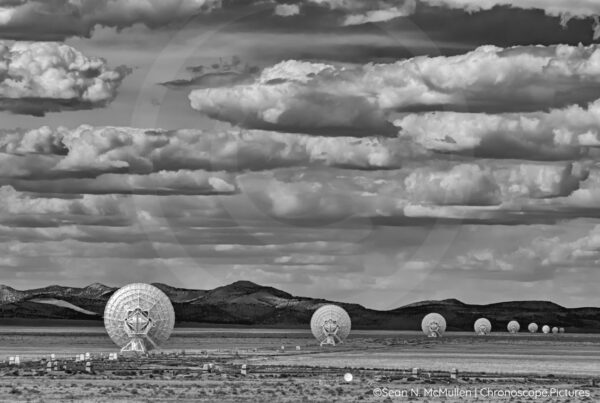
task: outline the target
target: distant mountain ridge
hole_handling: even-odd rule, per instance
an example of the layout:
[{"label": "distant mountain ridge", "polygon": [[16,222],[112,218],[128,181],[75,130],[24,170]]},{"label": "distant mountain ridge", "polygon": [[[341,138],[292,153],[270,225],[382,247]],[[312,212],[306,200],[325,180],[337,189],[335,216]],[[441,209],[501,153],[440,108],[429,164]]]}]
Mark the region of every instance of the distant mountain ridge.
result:
[{"label": "distant mountain ridge", "polygon": [[[352,325],[354,329],[418,330],[423,316],[431,311],[443,314],[448,323],[448,330],[472,331],[473,322],[480,317],[486,317],[491,321],[494,330],[505,330],[508,322],[513,319],[520,321],[522,330],[531,322],[563,327],[571,332],[600,332],[600,308],[589,307],[579,308],[566,308],[548,301],[513,301],[481,305],[467,304],[455,299],[416,302],[388,311],[380,311],[369,309],[357,304],[342,303],[305,297],[298,297],[272,287],[264,286],[247,281],[240,281],[210,290],[199,290],[178,288],[159,283],[153,284],[164,292],[171,300],[175,310],[177,322],[190,324],[239,325],[288,327],[306,327],[314,311],[324,303],[335,303],[347,310],[352,319]],[[30,290],[17,290],[0,284],[0,318],[34,319],[69,319],[101,321],[106,302],[118,288],[95,283],[85,287],[67,287],[56,285]]]}]

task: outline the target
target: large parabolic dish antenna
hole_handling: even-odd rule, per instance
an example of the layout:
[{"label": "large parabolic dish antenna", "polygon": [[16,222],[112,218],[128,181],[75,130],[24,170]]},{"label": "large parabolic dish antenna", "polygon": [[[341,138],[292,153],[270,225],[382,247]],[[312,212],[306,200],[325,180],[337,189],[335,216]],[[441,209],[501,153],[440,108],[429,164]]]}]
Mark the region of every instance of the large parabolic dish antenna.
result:
[{"label": "large parabolic dish antenna", "polygon": [[443,316],[437,313],[429,313],[423,318],[422,323],[422,329],[425,334],[429,337],[441,337],[446,329],[446,322]]},{"label": "large parabolic dish antenna", "polygon": [[314,336],[319,341],[321,346],[326,345],[335,345],[344,341],[350,333],[351,327],[351,320],[347,312],[339,306],[330,304],[322,306],[315,311],[311,319],[311,329]]},{"label": "large parabolic dish antenna", "polygon": [[550,327],[548,325],[544,325],[542,329],[542,330],[544,334],[548,334],[550,331]]},{"label": "large parabolic dish antenna", "polygon": [[488,319],[484,318],[480,318],[475,321],[474,325],[474,329],[477,335],[486,335],[490,333],[492,328],[491,323]]},{"label": "large parabolic dish antenna", "polygon": [[104,313],[104,319],[105,327],[111,339],[118,345],[122,347],[121,352],[138,352],[142,353],[157,347],[168,339],[174,327],[175,315],[173,307],[168,297],[158,288],[148,284],[134,283],[121,288],[114,293],[107,303]]},{"label": "large parabolic dish antenna", "polygon": [[514,321],[510,321],[507,326],[508,331],[512,334],[514,334],[518,333],[520,329],[520,325],[517,321],[513,320]]},{"label": "large parabolic dish antenna", "polygon": [[529,324],[528,327],[529,332],[534,333],[536,333],[538,330],[538,325],[535,323],[533,322]]}]

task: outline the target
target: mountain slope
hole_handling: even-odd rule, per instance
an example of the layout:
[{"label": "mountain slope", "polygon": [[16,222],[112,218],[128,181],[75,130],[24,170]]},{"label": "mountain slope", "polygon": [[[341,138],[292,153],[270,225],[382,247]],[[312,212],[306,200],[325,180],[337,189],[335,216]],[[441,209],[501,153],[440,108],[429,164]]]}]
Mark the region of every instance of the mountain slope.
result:
[{"label": "mountain slope", "polygon": [[[540,325],[561,326],[572,332],[600,332],[600,308],[579,308],[569,309],[553,303],[544,301],[521,301],[505,302],[486,305],[470,305],[455,299],[439,301],[424,301],[411,304],[389,311],[378,311],[369,309],[357,304],[337,303],[349,312],[353,322],[353,329],[419,330],[422,317],[429,312],[438,312],[446,317],[449,330],[472,331],[473,322],[480,317],[486,317],[491,321],[494,330],[504,331],[508,322],[514,319],[519,320],[524,331],[528,323],[535,321]],[[307,327],[313,312],[321,305],[330,301],[295,296],[272,287],[263,286],[247,281],[239,281],[232,284],[210,290],[197,290],[177,288],[164,284],[153,284],[169,296],[173,304],[178,322],[224,325],[244,325],[290,327]],[[24,291],[16,290],[6,286],[0,286],[0,318],[54,319],[84,319],[101,321],[106,302],[117,289],[96,283],[84,288],[52,286]]]}]

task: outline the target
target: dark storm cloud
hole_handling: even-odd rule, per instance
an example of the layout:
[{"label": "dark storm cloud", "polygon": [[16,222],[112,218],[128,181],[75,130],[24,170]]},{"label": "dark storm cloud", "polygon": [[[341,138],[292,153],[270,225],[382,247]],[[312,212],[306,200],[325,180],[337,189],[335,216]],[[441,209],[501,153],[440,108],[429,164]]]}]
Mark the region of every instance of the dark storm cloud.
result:
[{"label": "dark storm cloud", "polygon": [[[149,0],[132,2],[124,0],[91,0],[75,3],[64,0],[45,1],[37,0],[3,1],[0,5],[0,38],[23,40],[62,40],[75,36],[91,37],[95,27],[113,27],[121,29],[141,23],[150,29],[162,28],[178,30],[185,24],[236,31],[270,32],[316,32],[327,33],[338,32],[344,35],[358,33],[370,26],[399,37],[417,30],[437,44],[442,54],[454,54],[459,50],[443,45],[449,42],[468,44],[472,48],[486,43],[499,46],[561,43],[565,44],[590,43],[599,26],[594,19],[599,13],[598,6],[584,0],[572,3],[536,1],[523,4],[516,1],[498,1],[490,2],[447,0],[353,0],[349,1],[327,0],[276,1],[270,0],[235,1],[209,0]],[[399,56],[397,47],[379,49],[380,58]],[[557,29],[560,23],[567,29]]]},{"label": "dark storm cloud", "polygon": [[444,7],[435,7],[424,4],[420,4],[415,14],[408,18],[395,20],[383,25],[386,29],[395,30],[407,29],[413,24],[420,29],[435,43],[442,43],[446,41],[467,44],[473,48],[484,45],[493,45],[501,47],[533,45],[534,44],[546,45],[561,44],[578,45],[579,43],[590,44],[594,41],[592,28],[594,15],[590,14],[587,18],[573,19],[563,30],[559,25],[560,21],[559,17],[547,15],[540,9],[525,10],[506,6],[500,6],[475,12],[471,12],[460,9],[452,9]]}]

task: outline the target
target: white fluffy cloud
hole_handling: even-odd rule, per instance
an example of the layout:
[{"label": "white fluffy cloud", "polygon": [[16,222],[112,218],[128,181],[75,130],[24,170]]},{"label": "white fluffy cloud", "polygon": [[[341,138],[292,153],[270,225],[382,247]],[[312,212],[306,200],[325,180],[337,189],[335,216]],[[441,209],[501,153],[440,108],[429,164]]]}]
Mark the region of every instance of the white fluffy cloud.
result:
[{"label": "white fluffy cloud", "polygon": [[413,166],[389,172],[366,172],[360,175],[355,172],[337,173],[304,171],[287,174],[255,173],[244,175],[238,179],[242,193],[248,196],[260,209],[275,217],[289,219],[338,219],[354,217],[379,217],[382,223],[404,217],[443,218],[498,222],[517,212],[516,222],[545,214],[551,221],[554,212],[568,207],[577,210],[577,205],[569,199],[581,188],[597,188],[589,178],[590,170],[582,165],[525,163],[514,164],[509,162],[504,164],[446,163],[426,167]]},{"label": "white fluffy cloud", "polygon": [[161,171],[196,170],[229,171],[260,170],[294,166],[324,166],[359,169],[391,169],[400,167],[405,160],[412,160],[427,155],[423,149],[401,139],[322,137],[261,131],[238,131],[206,132],[199,130],[178,130],[174,131],[150,130],[122,127],[103,127],[81,126],[73,130],[62,128],[54,130],[47,127],[28,131],[5,131],[0,139],[0,166],[7,177],[38,179],[46,177],[67,177],[84,173],[90,176],[106,173],[146,174]]},{"label": "white fluffy cloud", "polygon": [[383,22],[391,20],[395,18],[408,16],[413,14],[416,10],[417,0],[373,0],[369,1],[353,0],[306,0],[306,4],[313,4],[328,8],[332,10],[340,11],[346,14],[343,20],[343,25],[357,25],[372,22]]},{"label": "white fluffy cloud", "polygon": [[507,251],[491,248],[472,250],[444,264],[446,268],[457,268],[461,270],[494,273],[510,278],[526,281],[536,281],[555,277],[560,270],[566,270],[566,274],[571,275],[575,273],[574,268],[595,270],[600,261],[600,226],[596,225],[588,232],[575,237],[571,234],[550,236],[541,235],[520,244],[517,248]]},{"label": "white fluffy cloud", "polygon": [[125,198],[115,195],[85,195],[81,197],[67,199],[55,197],[41,197],[17,191],[10,186],[0,186],[0,223],[17,227],[43,227],[76,225],[114,225],[118,226],[131,224],[131,203]]},{"label": "white fluffy cloud", "polygon": [[559,45],[550,47],[530,46],[503,49],[492,46],[484,46],[462,55],[446,57],[417,57],[388,64],[369,64],[360,66],[332,65],[294,61],[286,61],[264,70],[254,83],[192,91],[189,97],[193,108],[211,117],[247,127],[261,128],[272,127],[282,130],[304,132],[318,132],[339,131],[367,135],[392,133],[387,118],[392,111],[439,109],[486,111],[490,112],[531,111],[596,100],[600,84],[600,47],[576,47]]},{"label": "white fluffy cloud", "polygon": [[425,148],[432,151],[463,154],[494,158],[520,158],[546,160],[561,160],[586,158],[597,159],[600,155],[600,101],[595,101],[586,107],[572,106],[562,109],[554,109],[548,112],[540,112],[520,114],[494,114],[440,112],[420,114],[408,114],[394,122],[401,129],[400,137],[409,138]]},{"label": "white fluffy cloud", "polygon": [[52,1],[40,0],[10,0],[0,2],[0,37],[5,37],[13,39],[47,39],[54,40],[63,39],[70,36],[89,36],[96,26],[104,26],[121,28],[130,26],[138,23],[153,27],[166,25],[175,21],[186,19],[193,15],[208,11],[220,6],[221,0],[80,0],[76,1],[68,0],[56,0]]},{"label": "white fluffy cloud", "polygon": [[344,25],[357,25],[369,23],[385,22],[395,18],[404,17],[411,15],[414,9],[413,7],[405,7],[401,8],[395,7],[390,7],[392,8],[381,10],[374,10],[368,11],[363,14],[354,14],[350,15],[345,18]]},{"label": "white fluffy cloud", "polygon": [[0,109],[24,114],[42,115],[46,112],[68,109],[86,109],[103,106],[113,100],[124,77],[128,73],[128,69],[121,67],[111,70],[103,59],[85,56],[77,50],[67,45],[49,42],[18,42],[12,43],[0,41]]},{"label": "white fluffy cloud", "polygon": [[371,8],[358,13],[352,13],[344,18],[344,25],[358,25],[368,23],[375,23],[388,21],[397,18],[412,15],[416,9],[416,0],[405,0],[403,1],[388,2],[384,1],[376,1],[362,2],[365,6]]},{"label": "white fluffy cloud", "polygon": [[297,15],[300,13],[300,9],[298,5],[296,4],[278,4],[275,8],[275,14],[283,17],[287,17]]},{"label": "white fluffy cloud", "polygon": [[6,182],[19,190],[42,193],[75,194],[134,194],[165,195],[174,194],[203,195],[231,194],[236,192],[235,180],[232,175],[222,172],[208,172],[200,170],[193,171],[189,170],[180,170],[178,171],[161,171],[145,175],[127,174],[103,174],[93,178],[66,178],[47,180],[0,180],[0,184]]},{"label": "white fluffy cloud", "polygon": [[468,164],[454,166],[448,171],[436,171],[424,169],[412,172],[404,181],[405,193],[413,202],[422,203],[429,203],[439,205],[495,205],[500,203],[501,197],[499,186],[495,181],[490,170],[485,169],[478,165]]}]

